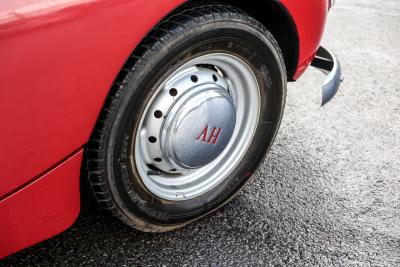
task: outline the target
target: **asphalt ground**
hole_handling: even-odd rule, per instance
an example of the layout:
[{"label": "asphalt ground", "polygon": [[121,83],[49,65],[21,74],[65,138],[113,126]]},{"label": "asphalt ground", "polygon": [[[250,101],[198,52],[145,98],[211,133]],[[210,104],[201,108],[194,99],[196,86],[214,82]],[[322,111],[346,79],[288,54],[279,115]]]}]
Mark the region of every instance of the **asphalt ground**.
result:
[{"label": "asphalt ground", "polygon": [[322,74],[311,68],[298,82],[289,85],[287,104],[281,129],[271,152],[253,179],[230,204],[211,215],[178,231],[158,235],[140,233],[106,216],[86,194],[80,217],[68,231],[8,258],[1,265],[73,266],[77,265],[114,266],[143,265],[167,266],[182,265],[191,266],[302,265],[400,266],[400,32],[400,2],[396,0],[338,0],[330,16],[323,43],[338,55],[342,63],[345,80],[336,98],[324,108],[319,108]]}]

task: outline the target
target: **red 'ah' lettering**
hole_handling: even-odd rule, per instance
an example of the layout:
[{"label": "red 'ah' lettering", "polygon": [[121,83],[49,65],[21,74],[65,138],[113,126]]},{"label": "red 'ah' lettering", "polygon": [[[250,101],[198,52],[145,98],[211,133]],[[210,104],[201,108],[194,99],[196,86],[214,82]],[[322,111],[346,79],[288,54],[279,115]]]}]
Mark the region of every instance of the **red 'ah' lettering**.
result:
[{"label": "red 'ah' lettering", "polygon": [[197,138],[196,140],[200,140],[203,142],[210,144],[216,144],[218,140],[220,134],[222,130],[223,129],[214,127],[213,128],[210,135],[207,139],[208,133],[208,125],[207,125],[200,134]]},{"label": "red 'ah' lettering", "polygon": [[200,140],[203,135],[202,141],[205,142],[206,142],[206,140],[208,132],[208,124],[203,130],[201,134],[198,136],[197,140]]}]

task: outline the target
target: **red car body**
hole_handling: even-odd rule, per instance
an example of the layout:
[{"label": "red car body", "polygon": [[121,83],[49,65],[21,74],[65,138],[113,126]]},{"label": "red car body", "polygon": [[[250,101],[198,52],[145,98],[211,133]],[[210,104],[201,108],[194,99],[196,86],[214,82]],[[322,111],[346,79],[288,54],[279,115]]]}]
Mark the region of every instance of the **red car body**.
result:
[{"label": "red car body", "polygon": [[[185,0],[53,0],[1,0],[0,5],[0,158],[1,165],[0,184],[0,258],[55,235],[69,227],[77,218],[80,208],[79,183],[83,149],[88,140],[110,88],[119,71],[136,46],[155,25],[175,8],[182,4]],[[329,7],[329,0],[282,0],[276,3],[284,8],[294,23],[298,36],[297,67],[291,79],[296,80],[311,63],[320,44]]]}]

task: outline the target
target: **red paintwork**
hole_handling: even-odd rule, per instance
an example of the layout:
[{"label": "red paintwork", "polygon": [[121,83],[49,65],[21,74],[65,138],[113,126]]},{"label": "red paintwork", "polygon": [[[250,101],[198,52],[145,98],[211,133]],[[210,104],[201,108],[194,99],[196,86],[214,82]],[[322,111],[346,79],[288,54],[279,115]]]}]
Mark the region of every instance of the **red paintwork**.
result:
[{"label": "red paintwork", "polygon": [[317,50],[319,48],[325,26],[327,16],[329,8],[330,0],[308,0],[304,1],[298,0],[279,0],[284,5],[295,22],[299,37],[299,57],[297,69],[293,78],[296,81],[304,72],[314,58]]},{"label": "red paintwork", "polygon": [[61,232],[70,226],[75,220],[78,215],[80,208],[79,181],[79,175],[82,156],[82,150],[80,150],[51,171],[22,190],[15,193],[0,201],[0,216],[1,220],[0,229],[0,259],[10,254]]},{"label": "red paintwork", "polygon": [[0,124],[2,128],[0,135],[0,148],[1,176],[0,197],[14,189],[19,187],[58,162],[73,151],[85,144],[88,139],[111,84],[133,49],[156,23],[183,0],[152,0],[150,5],[148,0],[105,0],[101,1],[83,0],[58,0],[54,1],[32,0],[0,0],[0,62],[1,66],[0,77]]},{"label": "red paintwork", "polygon": [[[0,258],[17,250],[51,236],[63,230],[71,224],[79,211],[79,176],[81,152],[61,163],[69,155],[81,149],[88,140],[106,96],[117,74],[132,51],[154,25],[185,0],[13,0],[0,0],[0,168]],[[299,77],[311,61],[319,45],[327,13],[327,0],[281,0],[293,18],[297,27],[300,41],[299,62],[295,78]]]}]

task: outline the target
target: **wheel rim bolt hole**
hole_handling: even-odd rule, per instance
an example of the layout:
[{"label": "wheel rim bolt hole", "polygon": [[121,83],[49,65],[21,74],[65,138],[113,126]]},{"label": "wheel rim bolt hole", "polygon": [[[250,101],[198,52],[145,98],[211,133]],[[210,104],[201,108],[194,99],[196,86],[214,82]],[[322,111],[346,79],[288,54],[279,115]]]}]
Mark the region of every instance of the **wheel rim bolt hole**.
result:
[{"label": "wheel rim bolt hole", "polygon": [[191,81],[195,83],[199,82],[198,81],[198,77],[196,75],[192,75],[191,77]]},{"label": "wheel rim bolt hole", "polygon": [[148,139],[150,143],[156,143],[157,142],[157,138],[153,136],[150,136]]},{"label": "wheel rim bolt hole", "polygon": [[169,90],[169,94],[174,97],[178,94],[178,93],[177,89],[173,88]]},{"label": "wheel rim bolt hole", "polygon": [[212,77],[215,83],[216,81],[217,83],[218,79],[217,76],[214,74],[213,73]]},{"label": "wheel rim bolt hole", "polygon": [[154,161],[157,162],[161,162],[163,160],[160,158],[154,158]]},{"label": "wheel rim bolt hole", "polygon": [[161,118],[163,115],[162,111],[158,110],[157,109],[154,113],[154,117],[157,118]]}]

